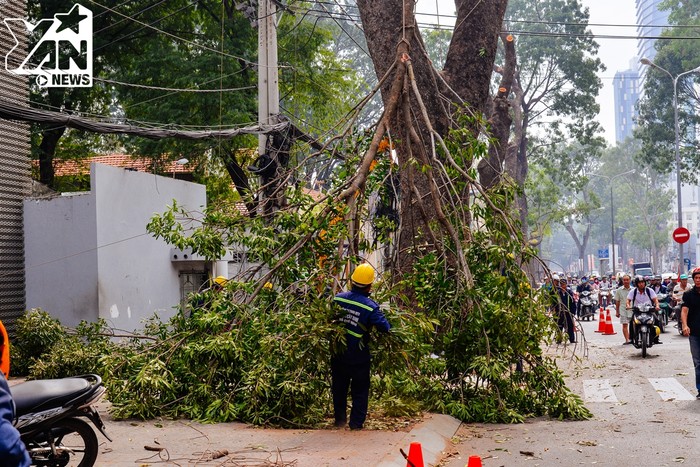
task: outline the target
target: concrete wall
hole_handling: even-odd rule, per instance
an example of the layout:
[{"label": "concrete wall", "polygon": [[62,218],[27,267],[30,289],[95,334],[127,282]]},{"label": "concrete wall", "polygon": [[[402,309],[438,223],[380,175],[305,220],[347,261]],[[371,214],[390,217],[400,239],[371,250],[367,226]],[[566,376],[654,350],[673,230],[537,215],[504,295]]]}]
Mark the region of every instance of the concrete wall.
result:
[{"label": "concrete wall", "polygon": [[74,326],[82,319],[93,320],[104,318],[115,328],[131,331],[142,327],[142,321],[156,312],[164,320],[173,315],[180,300],[179,270],[193,267],[194,263],[184,264],[171,262],[170,254],[171,246],[152,237],[145,229],[153,214],[164,212],[174,199],[184,208],[202,212],[206,203],[205,187],[197,184],[93,163],[91,167],[91,193],[25,202],[25,239],[27,246],[27,307],[42,307],[67,325]]},{"label": "concrete wall", "polygon": [[170,246],[162,240],[157,240],[146,231],[146,225],[155,213],[163,213],[175,198],[180,206],[201,212],[206,204],[205,186],[142,172],[135,172],[93,163],[91,167],[91,189],[96,196],[97,204],[97,244],[100,245],[98,267],[99,316],[106,319],[116,328],[131,330],[141,327],[142,320],[156,312],[163,320],[171,317],[176,311],[173,307],[179,303],[180,295],[178,271],[170,259]]},{"label": "concrete wall", "polygon": [[25,255],[26,301],[28,308],[41,308],[55,316],[65,325],[74,326],[83,319],[94,321],[97,317],[97,257],[95,201],[94,193],[79,194],[48,199],[28,199],[24,203],[25,241],[27,246]]}]

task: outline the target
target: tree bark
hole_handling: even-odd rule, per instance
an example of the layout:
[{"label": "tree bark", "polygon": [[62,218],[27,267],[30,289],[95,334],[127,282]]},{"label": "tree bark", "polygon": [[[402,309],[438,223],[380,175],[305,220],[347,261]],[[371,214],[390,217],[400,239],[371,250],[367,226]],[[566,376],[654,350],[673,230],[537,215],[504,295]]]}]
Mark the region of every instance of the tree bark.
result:
[{"label": "tree bark", "polygon": [[[489,85],[496,53],[498,37],[508,0],[456,0],[457,21],[443,71],[437,72],[427,54],[414,17],[412,0],[358,0],[358,5],[369,50],[377,75],[380,79],[391,70],[390,77],[383,82],[381,90],[385,109],[396,108],[400,110],[387,121],[387,131],[396,146],[401,173],[400,230],[398,239],[400,264],[392,265],[398,280],[402,273],[411,271],[417,252],[427,250],[439,250],[440,234],[452,235],[447,227],[444,232],[433,232],[429,222],[435,220],[435,181],[430,174],[436,155],[430,141],[434,141],[431,129],[440,136],[445,136],[453,123],[451,115],[461,107],[467,106],[474,113],[484,113],[489,97]],[[411,92],[413,83],[397,88],[397,84],[407,72],[406,61],[410,61],[420,99]],[[468,190],[464,190],[463,199],[468,204]],[[427,115],[427,123],[422,116]]]},{"label": "tree bark", "polygon": [[501,74],[501,80],[498,91],[491,101],[489,122],[493,141],[489,147],[488,157],[482,159],[478,164],[479,178],[483,187],[489,189],[497,185],[501,180],[507,153],[512,121],[510,95],[512,90],[517,62],[513,36],[505,33],[501,35],[505,53],[505,64],[501,67],[496,67],[496,72]]},{"label": "tree bark", "polygon": [[55,190],[54,181],[54,176],[53,159],[60,139],[66,131],[66,127],[64,126],[44,130],[41,142],[39,146],[39,162],[40,182]]}]

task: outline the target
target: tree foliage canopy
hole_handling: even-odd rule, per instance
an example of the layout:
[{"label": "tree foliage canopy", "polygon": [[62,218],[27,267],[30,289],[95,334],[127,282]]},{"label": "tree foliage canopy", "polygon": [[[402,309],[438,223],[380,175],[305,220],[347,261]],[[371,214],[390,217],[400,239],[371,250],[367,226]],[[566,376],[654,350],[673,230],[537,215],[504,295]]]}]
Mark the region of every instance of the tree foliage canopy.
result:
[{"label": "tree foliage canopy", "polygon": [[[660,173],[668,173],[675,169],[675,129],[673,98],[674,92],[673,79],[679,75],[700,66],[700,52],[695,41],[680,38],[688,36],[689,28],[675,27],[664,30],[663,34],[664,39],[656,41],[657,53],[653,62],[670,73],[651,67],[646,67],[643,96],[638,105],[638,126],[635,134],[642,142],[642,161]],[[696,72],[685,75],[679,79],[677,88],[679,121],[679,137],[682,177],[685,182],[696,182],[700,163],[700,145],[696,136],[696,130],[700,122],[700,96],[697,90],[697,84],[700,80],[700,73]],[[669,10],[669,24],[679,26],[700,26],[698,11],[700,4],[697,0],[684,2],[668,0],[662,2],[661,7]]]}]

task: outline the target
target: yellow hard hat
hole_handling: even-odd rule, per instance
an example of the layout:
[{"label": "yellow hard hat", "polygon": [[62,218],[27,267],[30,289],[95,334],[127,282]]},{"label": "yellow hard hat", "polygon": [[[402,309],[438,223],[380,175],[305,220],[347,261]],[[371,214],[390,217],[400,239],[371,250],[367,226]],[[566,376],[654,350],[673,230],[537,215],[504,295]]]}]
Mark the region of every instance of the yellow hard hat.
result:
[{"label": "yellow hard hat", "polygon": [[226,277],[222,276],[218,276],[214,279],[214,283],[222,287],[225,286],[228,281],[228,280]]},{"label": "yellow hard hat", "polygon": [[373,283],[375,279],[375,273],[374,269],[371,265],[367,263],[363,263],[358,266],[353,273],[351,277],[352,282],[357,285],[364,287],[369,285]]},{"label": "yellow hard hat", "polygon": [[267,290],[271,290],[273,289],[273,285],[272,283],[268,281],[263,285],[263,289]]}]

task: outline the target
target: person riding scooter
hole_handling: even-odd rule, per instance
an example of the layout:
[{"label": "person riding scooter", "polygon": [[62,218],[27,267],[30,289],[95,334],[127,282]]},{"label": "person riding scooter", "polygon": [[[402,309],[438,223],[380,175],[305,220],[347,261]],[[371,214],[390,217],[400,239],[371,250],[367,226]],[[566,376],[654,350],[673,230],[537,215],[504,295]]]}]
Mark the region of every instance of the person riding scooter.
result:
[{"label": "person riding scooter", "polygon": [[688,283],[688,278],[686,274],[681,274],[679,278],[680,280],[678,284],[673,288],[672,299],[673,312],[671,318],[672,319],[676,319],[680,316],[680,312],[682,305],[682,298],[684,293],[692,289],[693,285]]},{"label": "person riding scooter", "polygon": [[[634,288],[629,293],[627,297],[627,307],[628,309],[645,304],[653,305],[656,312],[654,315],[654,326],[659,327],[658,313],[660,308],[656,294],[651,288],[647,287],[646,279],[641,276],[636,276],[634,280]],[[636,332],[634,322],[634,317],[630,321],[630,337],[635,336]],[[657,335],[654,342],[656,344],[661,344]]]}]

